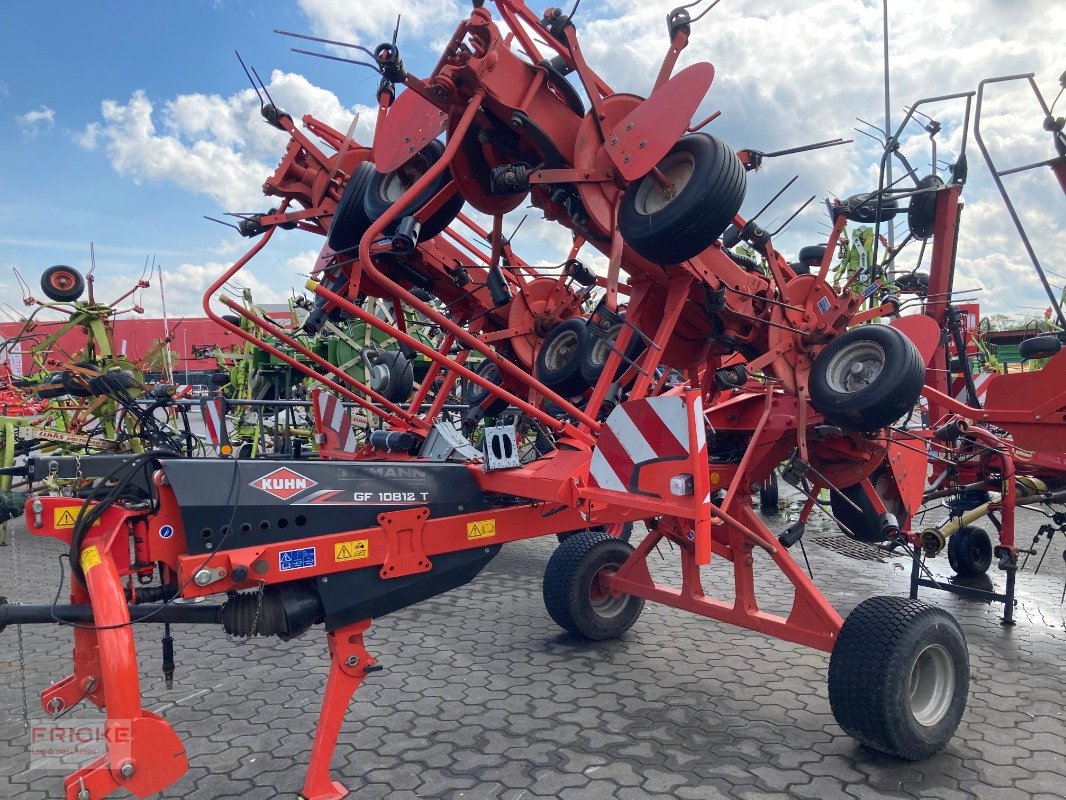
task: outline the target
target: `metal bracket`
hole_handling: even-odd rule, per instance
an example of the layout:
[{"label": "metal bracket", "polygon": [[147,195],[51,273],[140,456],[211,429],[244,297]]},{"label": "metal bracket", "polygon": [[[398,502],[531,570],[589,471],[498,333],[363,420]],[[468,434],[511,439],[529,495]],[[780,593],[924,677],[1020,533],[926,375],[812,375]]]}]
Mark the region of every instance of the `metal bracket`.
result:
[{"label": "metal bracket", "polygon": [[422,541],[422,535],[424,524],[430,513],[427,507],[380,513],[377,518],[386,535],[386,554],[379,574],[382,579],[390,579],[429,571],[433,565],[425,552]]},{"label": "metal bracket", "polygon": [[521,466],[518,450],[516,426],[512,425],[485,427],[483,442],[486,470],[491,470],[513,468]]}]

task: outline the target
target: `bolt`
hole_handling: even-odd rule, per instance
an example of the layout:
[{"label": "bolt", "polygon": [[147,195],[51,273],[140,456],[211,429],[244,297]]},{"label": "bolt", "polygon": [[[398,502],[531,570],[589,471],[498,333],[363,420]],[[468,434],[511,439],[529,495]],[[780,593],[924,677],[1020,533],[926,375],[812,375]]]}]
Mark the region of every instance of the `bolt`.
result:
[{"label": "bolt", "polygon": [[194,575],[194,583],[199,586],[206,586],[211,582],[212,578],[211,572],[206,569],[201,569]]},{"label": "bolt", "polygon": [[346,661],[346,665],[349,667],[354,667],[358,665],[360,659],[356,656],[350,656]]},{"label": "bolt", "polygon": [[409,136],[408,136],[404,138],[405,143],[409,143],[411,141],[411,137]]},{"label": "bolt", "polygon": [[694,531],[690,531],[687,533],[687,537],[689,541],[693,541],[695,537]]},{"label": "bolt", "polygon": [[631,122],[627,124],[626,129],[627,131],[632,129],[634,127],[634,123]]},{"label": "bolt", "polygon": [[616,145],[618,142],[618,137],[611,137],[610,142],[611,145]]},{"label": "bolt", "polygon": [[638,147],[640,148],[645,148],[647,144],[647,139],[643,139],[639,142]]},{"label": "bolt", "polygon": [[135,770],[133,763],[128,760],[121,765],[120,769],[120,773],[123,778],[130,778],[134,774]]}]

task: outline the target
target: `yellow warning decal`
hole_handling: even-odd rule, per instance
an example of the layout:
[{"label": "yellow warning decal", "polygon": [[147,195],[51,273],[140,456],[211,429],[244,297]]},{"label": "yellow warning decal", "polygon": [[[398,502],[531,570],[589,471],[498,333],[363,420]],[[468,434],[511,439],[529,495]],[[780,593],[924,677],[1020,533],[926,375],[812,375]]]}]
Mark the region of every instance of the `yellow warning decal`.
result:
[{"label": "yellow warning decal", "polygon": [[354,540],[345,542],[337,543],[334,546],[335,562],[341,562],[366,559],[369,555],[369,544],[368,540]]},{"label": "yellow warning decal", "polygon": [[717,485],[721,482],[721,478],[720,474],[716,472],[712,472],[710,475],[710,480],[712,485]]},{"label": "yellow warning decal", "polygon": [[468,540],[473,540],[494,537],[496,534],[495,518],[466,523]]},{"label": "yellow warning decal", "polygon": [[101,557],[96,546],[87,546],[82,552],[80,556],[80,562],[83,573],[88,571],[101,563]]},{"label": "yellow warning decal", "polygon": [[[74,506],[65,506],[53,508],[53,527],[57,529],[72,529],[75,525],[81,506],[77,505]],[[99,519],[93,522],[93,526],[98,526],[100,523]]]}]

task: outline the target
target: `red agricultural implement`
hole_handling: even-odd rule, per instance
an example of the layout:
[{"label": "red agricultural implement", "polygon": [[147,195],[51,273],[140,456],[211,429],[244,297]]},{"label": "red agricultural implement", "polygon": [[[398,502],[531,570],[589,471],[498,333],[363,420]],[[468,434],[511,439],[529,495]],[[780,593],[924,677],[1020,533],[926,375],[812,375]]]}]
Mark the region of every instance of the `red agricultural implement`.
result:
[{"label": "red agricultural implement", "polygon": [[[270,102],[263,114],[293,138],[265,192],[283,198],[278,210],[246,220],[247,233],[262,237],[208,292],[204,308],[219,324],[257,343],[322,386],[315,402],[322,461],[184,459],[160,450],[115,462],[30,462],[27,471],[54,469],[59,478],[100,477],[78,503],[66,496],[34,496],[27,505],[29,531],[67,544],[73,574],[70,606],[0,606],[0,624],[61,619],[75,627],[74,674],[42,693],[43,707],[57,713],[87,698],[128,734],[110,744],[108,754],[66,779],[67,798],[95,800],[121,787],[141,797],[163,789],[185,772],[185,754],[171,726],[142,706],[131,625],[147,621],[220,623],[230,635],[295,637],[319,622],[326,628],[331,667],[302,797],[321,800],[347,794],[328,772],[348,702],[376,665],[364,642],[371,620],[471,581],[506,542],[565,534],[544,575],[544,600],[551,618],[574,635],[596,640],[623,635],[649,600],[829,652],[829,700],[843,730],[873,748],[908,759],[927,758],[949,742],[965,709],[969,671],[965,639],[950,614],[912,599],[882,597],[866,600],[844,621],[787,552],[803,524],[775,537],[751,507],[751,494],[783,460],[806,477],[812,499],[824,487],[867,486],[879,469],[889,469],[921,495],[927,455],[887,426],[914,407],[925,380],[923,357],[898,327],[859,324],[894,310],[891,302],[865,309],[866,294],[827,283],[828,259],[810,274],[797,275],[762,228],[739,215],[748,174],[766,154],[731,150],[690,120],[714,79],[705,62],[671,74],[693,23],[684,7],[669,14],[669,51],[649,98],[615,92],[586,64],[571,18],[553,10],[538,18],[517,0],[497,0],[498,23],[480,2],[456,30],[432,74],[422,80],[406,72],[394,41],[373,52],[382,79],[374,147],[366,149],[311,119],[304,121],[334,152],[327,155]],[[320,315],[348,315],[377,328],[434,362],[409,407],[399,406],[306,350],[309,367],[213,313],[208,301],[282,229],[293,225],[329,236],[312,289]],[[502,236],[503,215],[528,200],[578,237],[559,272],[533,270],[515,257]],[[433,348],[364,309],[359,298],[372,295],[403,303],[443,331],[441,346]],[[476,445],[441,412],[457,381],[477,388],[477,411],[487,419]],[[590,314],[582,308],[596,277],[572,259],[585,244],[609,256],[602,299]],[[490,217],[487,252],[447,228],[465,204]],[[382,422],[355,452],[344,444],[351,430],[338,396]],[[791,584],[794,600],[781,614],[760,609],[756,577]],[[647,557],[666,541],[681,562],[676,585],[655,580]],[[538,433],[535,457],[519,459],[519,429],[497,417],[509,405]],[[222,303],[295,350],[302,344],[234,301]],[[752,246],[769,264],[767,273],[727,252],[722,236]],[[732,589],[707,584],[701,570],[717,558],[731,565]],[[858,203],[834,206],[835,232],[869,208]],[[639,520],[648,533],[635,548],[616,534]],[[940,200],[928,212],[939,231],[953,224]],[[881,530],[897,530],[896,519],[876,500]],[[221,605],[172,602],[223,594]],[[475,371],[465,364],[473,352],[484,360]],[[168,635],[163,665],[174,670]]]}]

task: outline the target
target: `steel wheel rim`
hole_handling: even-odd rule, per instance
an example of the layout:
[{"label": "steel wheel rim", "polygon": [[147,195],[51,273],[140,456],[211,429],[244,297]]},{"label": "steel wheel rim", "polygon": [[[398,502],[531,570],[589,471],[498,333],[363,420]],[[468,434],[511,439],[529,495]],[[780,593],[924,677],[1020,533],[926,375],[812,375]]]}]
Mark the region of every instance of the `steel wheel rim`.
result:
[{"label": "steel wheel rim", "polygon": [[545,365],[549,371],[555,372],[560,370],[566,365],[571,362],[578,349],[579,343],[579,337],[575,331],[568,330],[558,336],[549,346],[545,355]]},{"label": "steel wheel rim", "polygon": [[601,367],[605,364],[607,359],[614,348],[614,344],[620,332],[620,328],[616,328],[615,330],[611,331],[603,338],[595,337],[589,356],[589,362],[596,367]]},{"label": "steel wheel rim", "polygon": [[674,201],[682,193],[694,174],[695,168],[695,159],[688,152],[678,152],[668,156],[656,166],[672,184],[671,188],[663,188],[650,176],[644,177],[638,188],[635,199],[635,210],[644,217],[658,212]]},{"label": "steel wheel rim", "polygon": [[938,644],[930,644],[920,651],[911,669],[908,698],[911,713],[917,723],[925,727],[931,727],[943,720],[949,710],[954,693],[955,681],[955,669],[951,657],[946,648]]},{"label": "steel wheel rim", "polygon": [[601,568],[592,579],[589,589],[589,599],[593,610],[601,619],[609,619],[619,616],[624,610],[627,604],[629,595],[623,594],[612,594],[604,579],[617,572],[618,564],[608,564]]},{"label": "steel wheel rim", "polygon": [[845,346],[832,358],[826,373],[826,381],[833,391],[843,394],[853,394],[869,387],[884,369],[886,361],[885,350],[873,341],[858,341]]},{"label": "steel wheel rim", "polygon": [[66,272],[57,272],[50,275],[49,282],[54,289],[63,291],[72,289],[76,283],[74,276],[70,273]]}]

